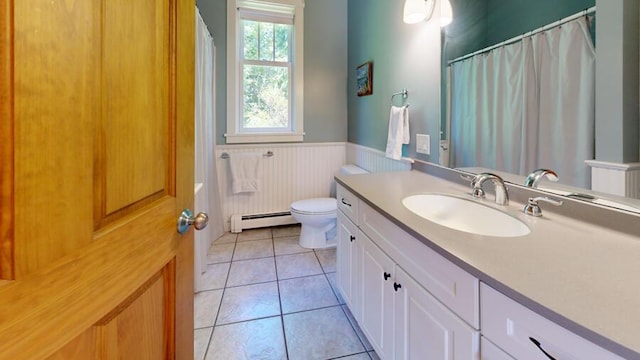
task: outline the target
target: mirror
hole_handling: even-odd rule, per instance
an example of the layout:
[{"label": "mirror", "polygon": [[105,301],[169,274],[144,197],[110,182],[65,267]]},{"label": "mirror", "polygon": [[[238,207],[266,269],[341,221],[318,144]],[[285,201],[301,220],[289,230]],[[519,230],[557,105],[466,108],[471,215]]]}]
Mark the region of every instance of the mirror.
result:
[{"label": "mirror", "polygon": [[[446,68],[450,61],[500,43],[552,23],[595,6],[596,0],[542,0],[533,2],[524,0],[450,0],[454,13],[454,21],[442,31],[442,114],[441,131],[444,140],[450,137],[460,136],[460,132],[450,131],[452,124],[447,124],[448,80]],[[564,176],[571,181],[563,180],[564,165],[554,169],[560,175],[560,182],[552,182],[545,179],[539,183],[538,188],[554,196],[568,197],[597,204],[640,213],[640,199],[627,198],[590,190],[590,169],[585,165],[587,181],[576,181],[570,176]],[[502,176],[505,180],[518,185],[523,185],[527,174],[540,166],[524,166],[520,171],[512,171],[508,166],[483,163],[476,163],[465,161],[463,166],[450,165],[471,173],[492,172]],[[595,43],[595,21],[596,17],[594,12],[586,23],[590,33],[591,41]],[[472,141],[462,141],[474,148],[468,151],[476,151],[479,146],[500,147],[494,142],[479,144]],[[595,143],[595,133],[583,132],[584,136],[576,136],[583,142]],[[566,152],[570,156],[576,153],[572,150],[555,152],[552,156],[559,156]],[[599,143],[598,146],[620,146],[620,144],[605,144]],[[494,157],[506,157],[511,156],[496,153]],[[469,97],[469,99],[481,99],[481,95]],[[451,148],[451,145],[445,142],[445,147]],[[501,71],[505,67],[495,67]],[[443,156],[446,166],[447,156]],[[496,128],[501,128],[499,123]]]}]

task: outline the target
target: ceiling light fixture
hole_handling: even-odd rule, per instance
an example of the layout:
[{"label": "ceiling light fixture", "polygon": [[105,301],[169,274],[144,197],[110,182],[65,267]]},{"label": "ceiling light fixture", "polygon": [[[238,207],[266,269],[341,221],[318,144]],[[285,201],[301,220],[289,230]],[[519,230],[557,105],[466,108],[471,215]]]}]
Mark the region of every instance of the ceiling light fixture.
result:
[{"label": "ceiling light fixture", "polygon": [[432,16],[435,4],[435,0],[405,0],[403,16],[403,21],[408,24],[413,24],[417,23],[421,21],[428,21]]},{"label": "ceiling light fixture", "polygon": [[452,8],[449,0],[442,0],[440,10],[441,17],[440,18],[440,27],[444,27],[451,23],[453,15],[452,14]]}]

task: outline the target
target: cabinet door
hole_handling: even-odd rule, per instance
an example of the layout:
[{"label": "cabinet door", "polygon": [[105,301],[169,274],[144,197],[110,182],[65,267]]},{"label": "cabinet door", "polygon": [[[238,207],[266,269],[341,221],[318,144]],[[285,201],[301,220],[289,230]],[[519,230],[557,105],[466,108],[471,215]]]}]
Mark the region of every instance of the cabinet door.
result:
[{"label": "cabinet door", "polygon": [[481,339],[481,360],[514,360],[514,358],[509,355],[488,340],[482,336]]},{"label": "cabinet door", "polygon": [[363,316],[360,325],[365,334],[379,356],[383,359],[393,359],[394,311],[394,265],[393,261],[386,255],[369,239],[360,231],[359,238],[363,244],[362,263],[362,291],[361,303]]},{"label": "cabinet door", "polygon": [[425,290],[421,287],[400,268],[396,266],[395,271],[396,282],[395,331],[395,354],[397,359],[427,359],[434,360],[445,359],[449,360],[458,359],[479,359],[479,333],[455,315]]},{"label": "cabinet door", "polygon": [[356,320],[360,320],[361,309],[359,307],[360,259],[360,254],[362,246],[356,234],[358,230],[353,223],[339,210],[337,221],[338,226],[337,243],[337,275],[338,287],[346,303],[350,309]]}]

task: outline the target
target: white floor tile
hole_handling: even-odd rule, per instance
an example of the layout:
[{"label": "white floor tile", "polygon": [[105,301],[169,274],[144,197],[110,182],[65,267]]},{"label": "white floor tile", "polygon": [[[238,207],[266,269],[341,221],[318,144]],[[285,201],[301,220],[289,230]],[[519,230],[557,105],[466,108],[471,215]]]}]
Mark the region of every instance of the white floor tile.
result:
[{"label": "white floor tile", "polygon": [[216,325],[226,324],[230,323],[280,315],[280,307],[278,289],[276,282],[264,283],[230,288],[226,288],[222,301]]},{"label": "white floor tile", "polygon": [[290,236],[286,237],[274,238],[275,256],[282,255],[286,255],[314,251],[311,249],[305,248],[299,245],[299,236]]},{"label": "white floor tile", "polygon": [[232,232],[227,232],[222,235],[222,236],[215,240],[214,240],[213,244],[216,245],[230,243],[235,243],[237,239],[237,234],[231,233]]},{"label": "white floor tile", "polygon": [[300,360],[327,359],[360,353],[364,351],[363,347],[341,308],[337,306],[327,308],[284,315],[284,325],[289,356],[289,360]]},{"label": "white floor tile", "polygon": [[292,225],[273,227],[272,230],[272,234],[274,238],[281,237],[298,236],[300,233],[301,228],[300,224],[294,224],[296,225]]},{"label": "white floor tile", "polygon": [[207,355],[206,360],[243,360],[247,359],[280,360],[287,360],[281,319],[280,316],[220,326],[216,326],[214,331]]},{"label": "white floor tile", "polygon": [[276,274],[275,261],[274,257],[267,257],[269,258],[251,259],[252,260],[234,261],[231,265],[227,286],[230,287],[253,284],[257,283],[275,281],[276,279]]},{"label": "white floor tile", "polygon": [[315,250],[316,253],[324,272],[329,273],[336,272],[336,247],[331,249],[321,250]]},{"label": "white floor tile", "polygon": [[278,279],[283,279],[306,276],[322,274],[323,272],[319,262],[313,252],[308,252],[299,254],[278,256],[276,258],[276,262]]},{"label": "white floor tile", "polygon": [[229,274],[230,263],[226,262],[227,263],[221,263],[208,265],[206,271],[202,277],[202,290],[211,290],[220,289],[224,288],[227,278],[228,272]]},{"label": "white floor tile", "polygon": [[209,328],[198,329],[194,331],[194,360],[203,360],[209,343],[213,327],[207,327]]},{"label": "white floor tile", "polygon": [[331,288],[328,281],[324,275],[312,276],[285,280],[281,280],[279,283],[282,310],[284,314],[294,312],[314,309],[331,306],[338,305],[338,301]]},{"label": "white floor tile", "polygon": [[272,239],[272,235],[271,228],[260,228],[254,229],[244,230],[238,234],[237,241],[239,242],[255,240],[268,239]]},{"label": "white floor tile", "polygon": [[235,246],[235,243],[230,243],[228,244],[212,245],[209,249],[207,256],[207,263],[210,264],[226,262],[230,262],[232,258]]},{"label": "white floor tile", "polygon": [[209,327],[214,325],[215,320],[222,298],[223,290],[213,290],[211,291],[205,291],[195,294],[194,301],[194,327],[197,328]]},{"label": "white floor tile", "polygon": [[271,239],[266,240],[256,240],[243,242],[239,242],[236,244],[235,251],[233,257],[233,261],[244,260],[274,256],[273,243]]}]

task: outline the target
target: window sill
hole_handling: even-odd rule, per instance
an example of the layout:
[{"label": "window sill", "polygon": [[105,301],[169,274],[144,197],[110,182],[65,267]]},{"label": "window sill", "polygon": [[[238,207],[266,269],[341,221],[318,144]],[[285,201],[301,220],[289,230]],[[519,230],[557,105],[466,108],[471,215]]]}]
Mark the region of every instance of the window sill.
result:
[{"label": "window sill", "polygon": [[259,134],[225,134],[226,142],[228,144],[255,143],[269,143],[292,142],[302,142],[304,139],[304,133],[263,133]]}]

